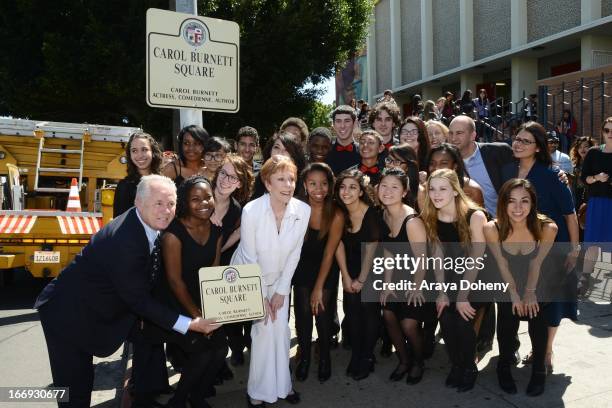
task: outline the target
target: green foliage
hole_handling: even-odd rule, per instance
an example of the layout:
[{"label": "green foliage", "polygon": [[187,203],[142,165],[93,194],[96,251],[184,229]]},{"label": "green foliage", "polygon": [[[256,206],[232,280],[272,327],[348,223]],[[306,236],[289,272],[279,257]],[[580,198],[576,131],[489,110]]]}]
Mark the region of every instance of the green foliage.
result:
[{"label": "green foliage", "polygon": [[310,130],[311,130],[317,127],[331,127],[331,114],[333,110],[333,105],[329,104],[325,104],[320,101],[314,100],[310,109],[304,117],[304,119]]},{"label": "green foliage", "polygon": [[[172,110],[149,108],[145,101],[145,14],[149,7],[168,9],[168,0],[57,0],[51,1],[16,0],[0,3],[0,43],[3,51],[0,55],[0,114],[38,119],[123,125],[125,118],[132,127],[141,125],[159,138],[168,139],[171,134]],[[312,106],[317,94],[313,89],[301,90],[305,82],[310,81],[316,86],[333,73],[335,66],[345,61],[364,41],[373,4],[371,0],[200,0],[198,5],[199,15],[236,21],[241,28],[240,61],[240,112],[236,114],[204,113],[204,125],[211,133],[233,135],[237,128],[246,124],[257,127],[265,137],[288,116],[305,116]]]}]

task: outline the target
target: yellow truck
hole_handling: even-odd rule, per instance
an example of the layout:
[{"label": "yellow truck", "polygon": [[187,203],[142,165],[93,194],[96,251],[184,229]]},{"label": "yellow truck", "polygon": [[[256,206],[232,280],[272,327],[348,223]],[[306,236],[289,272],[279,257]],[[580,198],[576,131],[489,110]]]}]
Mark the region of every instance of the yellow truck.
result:
[{"label": "yellow truck", "polygon": [[[67,265],[89,240],[112,216],[113,188],[106,188],[126,176],[125,145],[133,132],[140,131],[139,128],[0,118],[0,201],[2,205],[0,212],[0,284],[3,272],[24,266],[34,277],[54,277]],[[72,178],[77,178],[82,212],[65,212]]]}]

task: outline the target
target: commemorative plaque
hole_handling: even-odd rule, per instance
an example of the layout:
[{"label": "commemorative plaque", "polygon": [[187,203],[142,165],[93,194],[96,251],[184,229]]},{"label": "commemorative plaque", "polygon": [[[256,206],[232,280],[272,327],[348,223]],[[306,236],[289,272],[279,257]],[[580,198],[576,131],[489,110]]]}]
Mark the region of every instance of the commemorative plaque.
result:
[{"label": "commemorative plaque", "polygon": [[203,313],[205,318],[214,318],[220,323],[228,323],[260,319],[265,317],[265,306],[264,306],[260,268],[256,263],[246,265],[238,265],[201,268],[199,272],[201,304]]}]

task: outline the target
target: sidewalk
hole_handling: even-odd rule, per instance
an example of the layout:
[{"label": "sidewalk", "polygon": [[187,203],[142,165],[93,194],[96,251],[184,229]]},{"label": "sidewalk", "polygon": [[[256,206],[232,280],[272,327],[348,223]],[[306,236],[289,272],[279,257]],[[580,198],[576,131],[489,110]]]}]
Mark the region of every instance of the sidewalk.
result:
[{"label": "sidewalk", "polygon": [[[367,407],[404,408],[408,406],[441,407],[536,407],[540,408],[567,407],[612,407],[612,383],[609,372],[612,362],[612,333],[611,276],[603,273],[596,277],[597,285],[588,298],[579,304],[580,317],[578,322],[563,320],[556,339],[553,374],[548,376],[545,394],[535,398],[524,395],[531,369],[520,364],[513,372],[519,392],[515,395],[507,395],[499,388],[495,371],[498,352],[496,342],[493,350],[488,353],[478,365],[480,372],[475,388],[468,393],[458,393],[452,389],[445,388],[444,383],[449,367],[443,344],[438,344],[433,357],[426,362],[426,370],[422,382],[412,387],[404,382],[392,383],[387,378],[397,364],[396,357],[384,358],[379,356],[379,345],[376,349],[377,364],[375,372],[363,381],[356,382],[344,375],[351,352],[339,348],[332,351],[332,378],[322,385],[317,381],[317,360],[312,360],[309,378],[304,383],[294,382],[294,386],[302,395],[301,407]],[[217,388],[217,396],[207,400],[214,407],[235,407],[246,406],[245,396],[248,373],[248,353],[245,353],[246,363],[244,367],[232,368],[236,377]],[[521,344],[520,352],[523,357],[531,351],[526,322],[522,322],[519,331]],[[293,320],[291,315],[292,341],[291,355],[294,356],[297,348]],[[170,369],[172,385],[178,381],[178,375]],[[284,401],[274,405],[289,406]],[[340,299],[338,311],[342,312]]]}]

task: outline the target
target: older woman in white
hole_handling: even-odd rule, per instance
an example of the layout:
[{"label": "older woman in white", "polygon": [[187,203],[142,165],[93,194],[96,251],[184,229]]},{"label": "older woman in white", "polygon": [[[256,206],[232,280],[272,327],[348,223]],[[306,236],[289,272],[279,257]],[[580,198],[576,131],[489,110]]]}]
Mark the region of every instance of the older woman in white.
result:
[{"label": "older woman in white", "polygon": [[295,405],[300,401],[298,393],[293,390],[289,368],[290,331],[288,324],[289,296],[291,288],[291,281],[298,262],[310,215],[310,207],[301,201],[293,198],[297,177],[297,168],[291,159],[277,155],[272,157],[263,165],[260,174],[268,193],[246,205],[243,210],[240,229],[241,241],[232,258],[231,264],[259,264],[262,274],[267,318],[254,322],[251,332],[252,342],[247,397],[249,406],[263,406],[265,402],[274,403],[280,398]]}]

